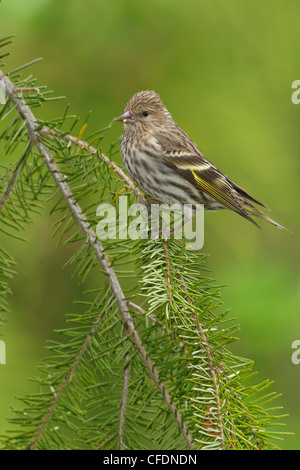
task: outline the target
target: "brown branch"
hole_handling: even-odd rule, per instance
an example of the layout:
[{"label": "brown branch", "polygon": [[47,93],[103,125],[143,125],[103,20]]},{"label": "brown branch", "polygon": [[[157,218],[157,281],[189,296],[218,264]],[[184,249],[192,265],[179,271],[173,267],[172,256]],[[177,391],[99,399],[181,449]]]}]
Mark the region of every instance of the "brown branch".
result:
[{"label": "brown branch", "polygon": [[39,88],[35,87],[16,87],[16,91],[19,92],[40,92]]}]

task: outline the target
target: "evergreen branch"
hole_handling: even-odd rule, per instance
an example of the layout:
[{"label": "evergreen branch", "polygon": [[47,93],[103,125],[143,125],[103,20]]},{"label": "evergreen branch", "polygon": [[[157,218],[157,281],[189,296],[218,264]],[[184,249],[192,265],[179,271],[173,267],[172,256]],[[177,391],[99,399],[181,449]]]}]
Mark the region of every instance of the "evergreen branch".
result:
[{"label": "evergreen branch", "polygon": [[[134,326],[133,320],[128,310],[128,306],[121,286],[114,270],[103,248],[94,231],[90,226],[85,215],[80,206],[76,201],[69,186],[64,179],[64,175],[60,172],[56,163],[49,152],[48,148],[39,140],[38,124],[31,110],[24,99],[16,96],[17,92],[16,88],[12,82],[0,70],[0,79],[5,83],[5,93],[13,104],[26,124],[28,131],[28,135],[33,145],[37,148],[54,180],[72,214],[82,231],[85,235],[103,270],[105,272],[113,294],[117,302],[120,314],[126,333],[130,335],[140,354],[144,364],[159,391],[172,414],[189,448],[193,447],[192,439],[183,420],[181,413],[178,411],[165,385],[160,379],[159,374],[145,348]],[[65,378],[60,387],[55,399],[52,403],[48,412],[31,445],[34,448],[45,428],[71,375],[71,372]],[[84,342],[82,353],[77,358],[74,365],[76,367],[86,347]],[[120,172],[113,163],[106,162],[111,164],[111,168],[115,168],[120,176]],[[128,180],[129,185],[133,190],[134,185]],[[70,135],[69,140],[74,142]],[[141,193],[135,192],[136,196]],[[93,148],[91,153],[95,153]]]},{"label": "evergreen branch", "polygon": [[174,403],[170,394],[164,384],[160,379],[157,369],[154,366],[151,359],[148,355],[146,350],[137,332],[134,328],[132,322],[127,322],[127,329],[142,358],[145,365],[156,386],[160,392],[179,427],[186,441],[189,450],[194,447],[193,443],[192,438],[188,430],[186,425],[183,420],[181,413],[177,409],[175,403]]},{"label": "evergreen branch", "polygon": [[[191,297],[188,293],[189,292],[186,285],[184,277],[180,273],[180,263],[174,265],[175,275],[180,283],[182,291],[186,292],[186,301],[190,307],[190,310],[195,323],[196,331],[198,331],[200,337],[206,354],[209,368],[209,373],[213,382],[216,411],[217,410],[218,425],[221,443],[221,449],[225,450],[225,438],[224,433],[220,399],[218,381],[218,372],[217,367],[215,367],[209,343],[202,326],[195,312],[197,310]],[[172,276],[171,271],[171,265],[168,244],[167,240],[162,240],[162,245],[164,250],[166,269],[166,286],[168,293],[168,302],[170,306],[172,303],[172,291],[171,280]],[[207,420],[208,424],[209,420]]]},{"label": "evergreen branch", "polygon": [[38,126],[35,117],[23,98],[17,98],[15,87],[11,81],[0,70],[0,78],[4,81],[6,94],[14,105],[25,122],[28,130],[29,137],[43,158],[45,163],[71,212],[83,232],[87,237],[88,241],[96,256],[102,268],[107,275],[113,293],[118,303],[121,314],[127,319],[128,311],[127,305],[120,285],[116,275],[110,264],[108,257],[105,253],[101,244],[92,228],[90,226],[81,208],[74,198],[69,186],[64,180],[64,176],[60,171],[45,145],[39,141],[39,135],[36,129]]},{"label": "evergreen branch", "polygon": [[[224,435],[220,401],[219,390],[217,379],[217,373],[218,375],[217,369],[214,365],[212,356],[208,340],[204,332],[203,328],[198,319],[195,313],[193,308],[191,309],[195,324],[197,329],[199,333],[206,352],[207,357],[210,370],[210,374],[212,378],[214,386],[217,412],[219,429],[220,431],[221,445],[223,450],[225,450],[225,440]],[[185,292],[188,293],[188,290],[186,286],[182,277],[179,272],[179,268],[177,268],[178,278],[182,283],[182,287]],[[187,300],[190,305],[193,306],[193,302],[189,296],[187,296]]]},{"label": "evergreen branch", "polygon": [[[216,406],[218,419],[218,423],[220,432],[221,444],[221,448],[225,451],[225,442],[221,409],[220,399],[217,378],[218,373],[217,369],[214,365],[209,343],[207,338],[196,314],[195,313],[193,302],[190,296],[187,295],[186,298],[187,301],[192,308],[191,309],[192,315],[194,319],[196,327],[202,340],[205,349],[210,370],[210,374],[214,385]],[[168,243],[166,240],[161,240],[164,248],[166,260],[166,276],[168,293],[169,299],[169,303],[173,302],[172,301],[171,273],[170,268],[170,260],[169,256]],[[188,294],[188,290],[185,284],[184,278],[181,276],[180,271],[178,266],[176,266],[176,273],[178,278],[182,285],[182,290]]]},{"label": "evergreen branch", "polygon": [[115,163],[111,161],[109,157],[99,152],[99,150],[94,147],[90,145],[86,142],[75,137],[67,134],[60,133],[48,127],[44,126],[37,131],[42,135],[43,134],[57,137],[58,138],[70,143],[82,149],[84,149],[91,154],[99,158],[106,163],[108,167],[112,169],[125,183],[132,191],[138,199],[141,204],[147,204],[147,202],[142,194],[136,186],[132,181],[120,167]]},{"label": "evergreen branch", "polygon": [[88,346],[91,340],[96,332],[98,327],[102,320],[104,314],[102,313],[92,327],[83,344],[80,351],[75,360],[72,366],[63,380],[48,411],[40,426],[37,431],[32,441],[27,448],[27,450],[35,450],[37,443],[46,427],[53,414],[61,396],[70,379],[74,373]]}]

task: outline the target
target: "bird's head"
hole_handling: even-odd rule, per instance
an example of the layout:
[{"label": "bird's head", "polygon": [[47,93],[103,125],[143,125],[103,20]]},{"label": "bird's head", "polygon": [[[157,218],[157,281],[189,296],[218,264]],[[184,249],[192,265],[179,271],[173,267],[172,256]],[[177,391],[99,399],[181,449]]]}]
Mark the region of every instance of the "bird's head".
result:
[{"label": "bird's head", "polygon": [[153,91],[140,91],[131,98],[126,105],[123,114],[114,120],[123,122],[125,128],[134,126],[144,132],[151,131],[151,129],[156,129],[167,124],[172,118],[170,114],[162,102],[158,94]]}]

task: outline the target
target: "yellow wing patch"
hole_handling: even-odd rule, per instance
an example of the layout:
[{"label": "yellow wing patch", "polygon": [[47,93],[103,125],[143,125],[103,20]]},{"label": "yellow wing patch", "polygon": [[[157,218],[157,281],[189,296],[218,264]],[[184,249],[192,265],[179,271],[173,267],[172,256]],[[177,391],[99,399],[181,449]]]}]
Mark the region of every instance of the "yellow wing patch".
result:
[{"label": "yellow wing patch", "polygon": [[227,192],[226,194],[227,185],[222,181],[224,188],[224,190],[216,184],[207,181],[203,179],[193,170],[191,171],[196,181],[199,188],[207,193],[226,206],[234,210],[239,212],[243,212],[242,208],[239,205]]}]

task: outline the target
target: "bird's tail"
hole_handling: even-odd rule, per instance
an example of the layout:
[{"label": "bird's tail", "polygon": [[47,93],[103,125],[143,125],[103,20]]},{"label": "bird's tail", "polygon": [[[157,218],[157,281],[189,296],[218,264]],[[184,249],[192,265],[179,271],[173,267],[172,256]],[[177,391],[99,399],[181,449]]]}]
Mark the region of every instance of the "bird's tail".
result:
[{"label": "bird's tail", "polygon": [[247,212],[247,214],[255,216],[260,218],[274,225],[279,228],[279,229],[288,231],[292,233],[290,230],[283,226],[279,224],[260,210],[253,206],[249,203],[245,201],[243,205],[243,209]]}]

